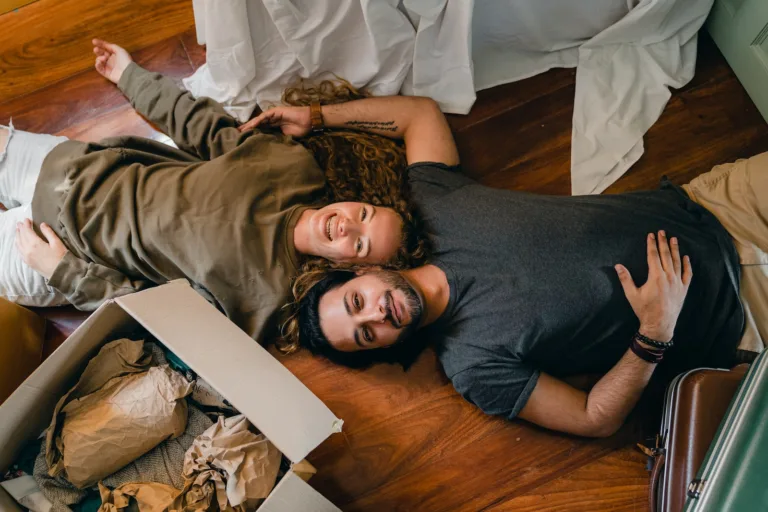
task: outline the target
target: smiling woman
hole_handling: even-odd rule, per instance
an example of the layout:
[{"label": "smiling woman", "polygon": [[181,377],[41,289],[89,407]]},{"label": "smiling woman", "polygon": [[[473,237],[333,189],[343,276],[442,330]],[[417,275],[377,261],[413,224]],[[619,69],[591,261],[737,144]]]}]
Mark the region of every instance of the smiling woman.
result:
[{"label": "smiling woman", "polygon": [[297,250],[304,254],[315,254],[339,263],[366,264],[375,264],[395,261],[403,242],[403,219],[392,208],[378,207],[364,203],[344,202],[329,205],[318,210],[309,208],[301,215],[294,232],[294,240]]},{"label": "smiling woman", "polygon": [[[328,202],[361,201],[377,207],[385,207],[388,225],[394,226],[393,213],[399,216],[401,229],[390,231],[391,236],[400,231],[400,244],[396,256],[383,259],[366,258],[365,262],[372,263],[386,261],[390,267],[403,268],[416,266],[424,262],[429,256],[431,247],[427,238],[423,234],[422,221],[408,199],[408,189],[403,175],[408,164],[402,142],[374,133],[342,129],[336,129],[309,133],[296,140],[312,153],[325,174]],[[370,97],[369,93],[357,89],[344,80],[326,81],[315,84],[302,82],[285,90],[282,100],[284,104],[296,107],[307,107],[313,103],[324,105],[336,105]],[[314,259],[306,262],[304,270],[329,266],[329,261],[322,259]]]}]

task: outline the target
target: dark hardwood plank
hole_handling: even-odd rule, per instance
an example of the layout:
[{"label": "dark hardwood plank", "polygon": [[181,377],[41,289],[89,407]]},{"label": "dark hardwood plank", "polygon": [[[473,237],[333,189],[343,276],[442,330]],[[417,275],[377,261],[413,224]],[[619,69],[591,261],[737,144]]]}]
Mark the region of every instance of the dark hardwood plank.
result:
[{"label": "dark hardwood plank", "polygon": [[[606,456],[628,441],[619,437],[608,440],[578,440],[549,432],[518,422],[510,422],[492,433],[465,445],[441,447],[440,456],[423,467],[413,467],[403,477],[391,479],[384,485],[346,505],[344,510],[412,510],[429,511],[478,510],[532,490],[577,468]],[[454,439],[463,436],[464,428],[452,431]],[[419,417],[430,416],[431,410],[425,410]],[[436,431],[442,437],[446,435]]]},{"label": "dark hardwood plank", "polygon": [[187,53],[190,63],[195,71],[206,62],[206,50],[204,46],[198,44],[197,40],[196,29],[193,27],[178,35]]},{"label": "dark hardwood plank", "polygon": [[[441,373],[433,350],[428,349],[406,373],[397,366],[379,365],[363,371],[341,368],[303,353],[280,359],[339,416],[345,419],[344,436],[333,436],[310,456],[311,463],[324,469],[313,479],[313,485],[346,510],[453,510],[462,504],[471,503],[474,511],[507,495],[516,495],[609,453],[626,442],[642,437],[631,427],[612,439],[595,441],[550,433],[521,421],[511,422],[486,416],[459,396]],[[487,481],[492,473],[493,486]],[[449,497],[444,490],[452,489]]]},{"label": "dark hardwood plank", "polygon": [[0,15],[17,9],[23,6],[31,3],[38,0],[0,0]]},{"label": "dark hardwood plank", "polygon": [[191,0],[113,0],[109,2],[74,0],[40,0],[32,4],[0,17],[0,101],[5,101],[49,85],[91,67],[93,62],[90,40],[95,36],[123,45],[130,51],[143,48],[183,32],[194,25]]},{"label": "dark hardwood plank", "polygon": [[490,186],[535,192],[566,195],[570,194],[570,156],[571,122],[575,84],[571,83],[555,90],[547,95],[534,98],[460,131],[455,136],[462,160],[462,169],[469,175]]},{"label": "dark hardwood plank", "polygon": [[99,115],[90,120],[70,126],[56,134],[73,139],[89,142],[95,142],[105,138],[126,135],[138,136],[158,140],[168,140],[169,138],[160,132],[150,124],[129,105],[125,105]]},{"label": "dark hardwood plank", "polygon": [[[93,68],[86,71],[21,97],[0,103],[0,123],[13,116],[15,126],[19,129],[39,133],[59,133],[74,125],[89,122],[96,125],[96,118],[109,111],[130,105],[116,86],[99,75]],[[133,57],[138,64],[152,71],[162,72],[180,83],[182,78],[191,74],[193,70],[180,39],[174,37],[160,42],[133,53]]]},{"label": "dark hardwood plank", "polygon": [[562,88],[572,87],[575,82],[575,69],[554,69],[525,80],[502,85],[477,92],[477,99],[468,115],[448,115],[450,125],[454,133],[460,133],[484,121],[542,97],[549,95]]},{"label": "dark hardwood plank", "polygon": [[637,512],[646,509],[648,475],[644,465],[644,456],[636,448],[628,446],[599,459],[568,474],[557,478],[526,494],[483,509],[473,509],[491,512],[558,512],[567,510],[580,511],[588,511]]}]

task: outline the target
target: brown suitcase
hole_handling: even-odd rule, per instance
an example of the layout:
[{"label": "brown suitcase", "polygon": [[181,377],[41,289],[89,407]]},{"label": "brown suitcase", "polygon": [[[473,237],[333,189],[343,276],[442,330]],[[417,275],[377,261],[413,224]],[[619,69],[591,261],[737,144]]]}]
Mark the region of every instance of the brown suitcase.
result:
[{"label": "brown suitcase", "polygon": [[654,462],[651,477],[649,502],[651,512],[678,512],[683,510],[689,483],[694,479],[741,380],[749,367],[746,363],[729,370],[702,368],[689,371],[676,377],[667,389],[660,433],[653,451]]}]

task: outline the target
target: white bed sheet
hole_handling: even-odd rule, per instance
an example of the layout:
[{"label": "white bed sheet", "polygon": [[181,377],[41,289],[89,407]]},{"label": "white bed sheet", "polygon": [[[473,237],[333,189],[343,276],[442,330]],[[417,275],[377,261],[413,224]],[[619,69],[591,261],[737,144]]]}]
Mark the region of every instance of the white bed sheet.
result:
[{"label": "white bed sheet", "polygon": [[692,78],[695,69],[696,35],[711,8],[712,0],[436,0],[193,0],[199,43],[207,45],[207,63],[183,83],[195,96],[207,95],[223,103],[229,112],[242,121],[248,119],[257,103],[262,109],[278,103],[283,89],[300,78],[315,80],[337,75],[379,96],[400,93],[433,97],[445,112],[467,114],[475,101],[475,91],[529,77],[555,67],[576,67],[571,169],[573,194],[600,193],[629,169],[644,153],[642,136],[656,122],[670,96],[669,87],[680,88]]}]

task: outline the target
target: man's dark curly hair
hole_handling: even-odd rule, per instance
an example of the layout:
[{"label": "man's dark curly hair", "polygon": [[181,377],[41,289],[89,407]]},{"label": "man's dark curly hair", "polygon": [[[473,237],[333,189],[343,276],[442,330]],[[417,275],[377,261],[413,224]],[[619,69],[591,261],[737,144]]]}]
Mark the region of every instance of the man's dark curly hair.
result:
[{"label": "man's dark curly hair", "polygon": [[321,269],[301,274],[294,283],[293,290],[295,301],[286,307],[290,309],[289,317],[283,325],[280,339],[276,345],[283,354],[293,353],[301,347],[305,347],[315,354],[324,356],[335,363],[355,368],[362,368],[377,362],[397,363],[406,368],[410,366],[424,347],[424,340],[398,344],[384,348],[344,352],[336,350],[328,340],[320,325],[319,303],[322,297],[328,292],[346,283],[357,276],[356,269]]}]

